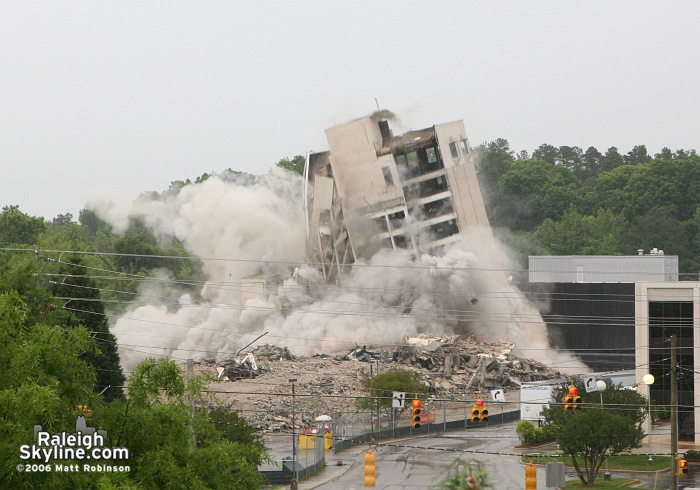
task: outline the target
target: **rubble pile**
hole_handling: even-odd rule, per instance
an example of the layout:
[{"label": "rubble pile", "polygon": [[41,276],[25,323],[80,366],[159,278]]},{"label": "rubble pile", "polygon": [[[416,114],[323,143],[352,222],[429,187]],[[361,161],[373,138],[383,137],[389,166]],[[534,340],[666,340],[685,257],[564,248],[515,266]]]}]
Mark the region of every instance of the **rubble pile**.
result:
[{"label": "rubble pile", "polygon": [[[229,405],[253,424],[272,431],[311,425],[318,415],[354,412],[357,398],[366,396],[362,381],[373,374],[397,368],[410,370],[418,376],[435,396],[447,395],[453,399],[472,399],[476,392],[500,388],[516,388],[523,382],[560,378],[561,374],[537,361],[517,358],[513,355],[514,344],[508,341],[490,342],[479,341],[474,337],[462,338],[458,336],[422,336],[404,339],[402,345],[387,347],[358,346],[341,355],[318,354],[312,357],[296,357],[288,349],[264,344],[242,358],[216,363],[210,359],[196,362],[195,371],[210,375],[215,379],[210,385],[210,389],[218,392],[216,403]],[[291,395],[291,379],[296,379],[294,401]]]}]

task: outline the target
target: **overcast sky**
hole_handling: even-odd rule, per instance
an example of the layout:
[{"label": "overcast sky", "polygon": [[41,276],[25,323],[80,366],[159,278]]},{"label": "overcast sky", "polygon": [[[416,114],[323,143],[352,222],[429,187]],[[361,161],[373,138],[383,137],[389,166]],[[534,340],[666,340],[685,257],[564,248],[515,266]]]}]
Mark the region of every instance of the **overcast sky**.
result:
[{"label": "overcast sky", "polygon": [[473,145],[500,137],[508,139],[513,149],[531,151],[541,144],[616,147],[624,154],[637,144],[646,144],[651,153],[663,148],[700,148],[700,44],[697,27],[700,1],[465,1],[421,2],[356,1],[283,2],[203,1],[22,2],[6,0],[0,7],[0,144],[0,205],[17,204],[23,212],[50,218],[69,211],[76,216],[88,201],[96,199],[132,199],[144,191],[164,191],[170,182],[228,168],[264,174],[280,158],[326,149],[324,128],[373,112],[376,103],[398,114],[404,129],[415,129],[462,118]]}]

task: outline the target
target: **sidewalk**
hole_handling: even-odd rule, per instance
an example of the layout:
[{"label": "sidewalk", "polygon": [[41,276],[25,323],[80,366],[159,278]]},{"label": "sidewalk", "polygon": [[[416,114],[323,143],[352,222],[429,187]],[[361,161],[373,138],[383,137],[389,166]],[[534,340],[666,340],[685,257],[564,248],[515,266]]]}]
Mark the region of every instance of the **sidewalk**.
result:
[{"label": "sidewalk", "polygon": [[314,489],[331,481],[341,476],[351,468],[362,456],[367,449],[367,445],[359,445],[350,448],[338,454],[334,454],[330,453],[326,454],[326,467],[316,475],[298,483],[299,490],[309,490]]}]

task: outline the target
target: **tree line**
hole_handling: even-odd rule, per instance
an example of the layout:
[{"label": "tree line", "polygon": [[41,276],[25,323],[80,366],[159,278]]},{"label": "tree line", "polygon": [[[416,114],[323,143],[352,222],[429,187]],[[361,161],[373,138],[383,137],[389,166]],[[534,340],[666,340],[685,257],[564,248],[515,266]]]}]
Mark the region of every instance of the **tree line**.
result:
[{"label": "tree line", "polygon": [[578,147],[542,145],[530,154],[526,152],[515,153],[504,138],[477,147],[477,170],[491,224],[500,234],[508,239],[523,257],[535,254],[570,255],[634,255],[638,249],[662,249],[667,254],[678,255],[680,273],[697,273],[700,268],[700,157],[695,150],[678,150],[674,152],[666,148],[654,155],[649,155],[644,145],[635,146],[628,154],[621,154],[613,146],[603,154],[593,147],[583,151]]}]

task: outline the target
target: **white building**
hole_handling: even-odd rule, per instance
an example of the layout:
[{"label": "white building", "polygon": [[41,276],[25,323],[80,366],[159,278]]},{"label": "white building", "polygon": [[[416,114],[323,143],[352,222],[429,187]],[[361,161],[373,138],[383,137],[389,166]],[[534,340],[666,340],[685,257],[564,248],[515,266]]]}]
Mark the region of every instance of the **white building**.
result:
[{"label": "white building", "polygon": [[[671,335],[676,335],[677,341],[678,417],[679,439],[700,443],[700,412],[697,407],[700,406],[700,377],[696,373],[700,372],[700,282],[648,282],[635,284],[635,316],[636,378],[640,392],[646,395],[651,391],[651,405],[671,406],[671,379],[670,375]],[[649,386],[643,383],[643,376],[650,372],[655,379],[653,384]],[[645,431],[649,432],[648,419]]]},{"label": "white building", "polygon": [[534,283],[542,282],[553,283],[629,283],[645,281],[678,281],[678,256],[664,254],[662,250],[654,249],[645,255],[641,249],[638,255],[620,256],[529,256],[529,282]]},{"label": "white building", "polygon": [[393,115],[387,111],[380,112],[325,130],[330,151],[308,155],[304,174],[306,190],[307,241],[312,261],[322,263],[326,280],[338,280],[343,272],[343,264],[351,263],[359,256],[369,256],[381,247],[410,249],[416,252],[440,253],[441,247],[461,240],[468,235],[478,239],[484,247],[493,246],[493,238],[483,202],[463,121],[439,124],[432,127],[395,136],[388,125]]}]

